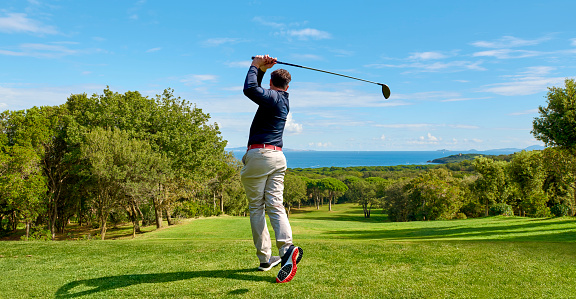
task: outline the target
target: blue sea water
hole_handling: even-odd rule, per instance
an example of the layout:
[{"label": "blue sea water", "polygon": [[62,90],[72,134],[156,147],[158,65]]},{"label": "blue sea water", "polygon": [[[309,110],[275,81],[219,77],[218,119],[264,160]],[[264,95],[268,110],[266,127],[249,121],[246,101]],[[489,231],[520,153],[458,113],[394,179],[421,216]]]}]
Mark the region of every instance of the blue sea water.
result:
[{"label": "blue sea water", "polygon": [[[285,155],[287,160],[288,168],[309,168],[332,167],[376,166],[416,165],[431,164],[427,161],[461,153],[471,153],[469,152],[441,151],[285,151]],[[513,153],[513,150],[494,150],[496,151],[474,152],[478,153],[491,155],[508,154]],[[235,157],[240,160],[246,151],[234,151]]]}]

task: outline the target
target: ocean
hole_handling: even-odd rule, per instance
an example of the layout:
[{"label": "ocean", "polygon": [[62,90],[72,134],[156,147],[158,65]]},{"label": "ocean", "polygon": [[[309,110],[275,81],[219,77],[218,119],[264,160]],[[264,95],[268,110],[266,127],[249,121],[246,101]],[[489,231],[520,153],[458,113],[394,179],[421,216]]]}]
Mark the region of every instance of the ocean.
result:
[{"label": "ocean", "polygon": [[[293,151],[289,150],[285,151],[288,168],[309,168],[332,167],[378,166],[417,165],[430,164],[428,161],[461,153],[476,153],[490,155],[510,154],[520,150],[508,149],[504,150],[478,151],[466,151],[462,152],[452,151]],[[246,151],[240,150],[233,150],[235,157],[240,160]]]}]

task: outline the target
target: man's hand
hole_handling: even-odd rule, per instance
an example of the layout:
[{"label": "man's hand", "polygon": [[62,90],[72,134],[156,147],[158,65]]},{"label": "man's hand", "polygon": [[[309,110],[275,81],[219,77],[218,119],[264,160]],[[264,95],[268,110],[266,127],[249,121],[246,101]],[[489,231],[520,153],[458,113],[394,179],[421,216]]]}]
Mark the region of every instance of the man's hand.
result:
[{"label": "man's hand", "polygon": [[269,56],[270,55],[258,55],[256,56],[255,56],[252,62],[252,65],[255,66],[264,72],[265,72],[276,64],[277,59]]}]

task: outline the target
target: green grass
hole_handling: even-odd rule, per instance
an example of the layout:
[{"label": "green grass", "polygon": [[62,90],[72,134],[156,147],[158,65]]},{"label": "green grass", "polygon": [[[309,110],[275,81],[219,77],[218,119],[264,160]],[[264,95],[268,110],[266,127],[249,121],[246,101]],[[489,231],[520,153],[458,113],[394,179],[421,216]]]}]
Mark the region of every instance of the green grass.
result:
[{"label": "green grass", "polygon": [[514,217],[494,217],[464,220],[398,223],[385,222],[386,216],[374,210],[371,219],[364,219],[361,208],[348,204],[338,204],[332,212],[310,208],[295,211],[290,217],[296,243],[306,252],[292,283],[274,284],[277,268],[269,272],[256,272],[257,261],[252,243],[248,218],[224,216],[186,221],[179,225],[143,234],[132,240],[33,242],[14,241],[0,242],[0,298],[44,297],[49,298],[185,298],[208,297],[257,298],[558,298],[574,298],[576,291],[576,224],[575,218],[538,219]]}]

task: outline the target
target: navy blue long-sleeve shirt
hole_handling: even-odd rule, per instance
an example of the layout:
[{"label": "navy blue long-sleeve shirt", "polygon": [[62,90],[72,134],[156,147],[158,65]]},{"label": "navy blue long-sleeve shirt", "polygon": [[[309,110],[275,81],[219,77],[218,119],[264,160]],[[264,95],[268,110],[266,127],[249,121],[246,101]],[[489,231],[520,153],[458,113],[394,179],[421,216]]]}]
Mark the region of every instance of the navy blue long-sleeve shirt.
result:
[{"label": "navy blue long-sleeve shirt", "polygon": [[267,144],[282,147],[283,143],[282,137],[289,110],[289,104],[288,93],[284,91],[279,91],[261,88],[261,82],[265,72],[254,66],[250,66],[245,80],[243,93],[250,99],[258,105],[258,107],[250,128],[250,133],[248,145],[257,144]]}]

